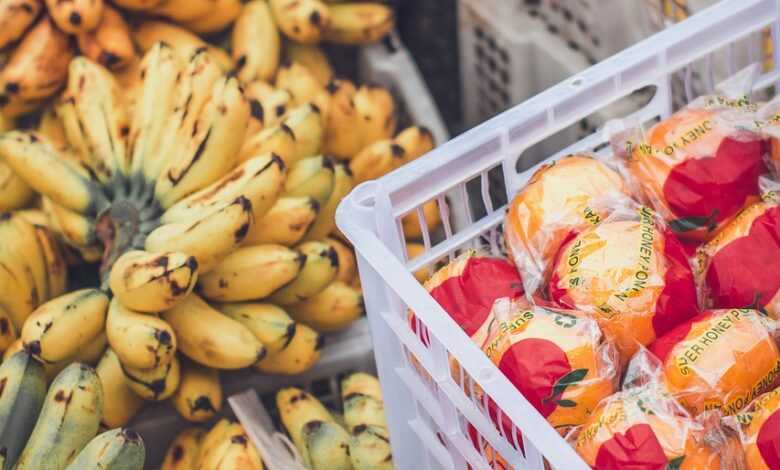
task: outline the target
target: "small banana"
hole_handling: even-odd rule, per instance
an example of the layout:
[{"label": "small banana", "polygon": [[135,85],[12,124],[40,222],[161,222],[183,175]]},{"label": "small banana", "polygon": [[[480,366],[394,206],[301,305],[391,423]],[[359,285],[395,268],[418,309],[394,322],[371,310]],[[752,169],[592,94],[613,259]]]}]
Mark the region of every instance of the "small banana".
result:
[{"label": "small banana", "polygon": [[241,12],[242,8],[241,0],[215,0],[214,5],[210,13],[206,15],[184,23],[189,30],[202,35],[207,35],[216,33],[225,30],[234,22]]},{"label": "small banana", "polygon": [[387,426],[384,409],[384,405],[380,395],[378,399],[373,396],[356,392],[349,394],[342,393],[343,399],[344,413],[345,421],[349,430],[353,432],[356,427],[368,425],[382,427],[386,428]]},{"label": "small banana", "polygon": [[390,139],[395,135],[397,123],[395,103],[391,94],[386,88],[376,85],[363,85],[358,89],[353,98],[357,114],[356,127],[352,130],[362,136],[364,147],[383,139]]},{"label": "small banana", "polygon": [[237,430],[240,431],[240,424],[224,418],[218,421],[209,431],[199,438],[198,453],[193,465],[189,468],[196,469],[203,469],[210,468],[202,465],[211,459],[216,448],[223,442],[228,439],[229,435]]},{"label": "small banana", "polygon": [[145,52],[152,48],[156,43],[162,41],[172,46],[182,60],[186,60],[200,49],[204,49],[208,54],[219,66],[222,71],[227,72],[233,70],[234,66],[232,59],[227,52],[215,46],[208,44],[195,34],[182,27],[164,21],[144,20],[132,30],[132,37],[138,48]]},{"label": "small banana", "polygon": [[166,223],[190,220],[194,217],[201,217],[210,213],[220,205],[242,196],[251,202],[255,226],[274,204],[282,191],[285,179],[285,169],[283,161],[277,156],[270,153],[252,158],[242,163],[209,186],[186,197],[172,206],[162,215],[161,222]]},{"label": "small banana", "polygon": [[180,384],[172,399],[173,405],[183,418],[192,422],[202,422],[210,420],[217,413],[221,410],[223,397],[218,370],[207,368],[187,360],[183,360]]},{"label": "small banana", "polygon": [[302,436],[311,465],[311,470],[352,470],[349,448],[350,437],[348,433],[334,421],[330,422],[326,421],[313,420],[306,423],[302,430]]},{"label": "small banana", "polygon": [[359,425],[353,431],[349,446],[349,450],[350,456],[354,470],[393,470],[392,451],[389,440],[389,434],[386,428],[378,426],[373,426]]},{"label": "small banana", "polygon": [[310,421],[335,422],[334,418],[321,402],[309,393],[294,387],[289,387],[278,391],[276,397],[276,403],[282,423],[285,429],[303,458],[307,468],[312,468],[303,432],[304,426]]},{"label": "small banana", "polygon": [[61,30],[70,34],[76,34],[93,30],[97,27],[100,21],[104,8],[103,0],[70,0],[66,1],[56,0],[46,0],[46,5],[49,13],[54,21]]},{"label": "small banana", "polygon": [[26,352],[20,351],[5,359],[0,367],[0,381],[3,385],[3,391],[0,395],[0,462],[4,463],[4,468],[13,468],[23,448],[35,425],[45,398],[47,385],[42,365]]},{"label": "small banana", "polygon": [[98,377],[93,368],[79,363],[73,363],[64,369],[54,380],[50,386],[37,422],[14,470],[37,470],[51,468],[61,469],[66,467],[76,456],[79,451],[97,434],[102,413],[103,391]]},{"label": "small banana", "polygon": [[106,322],[106,311],[109,303],[108,296],[100,290],[91,288],[74,291],[56,298],[42,305],[31,314],[24,324],[21,334],[25,349],[45,363],[58,362],[72,357],[103,330]]},{"label": "small banana", "polygon": [[285,163],[291,166],[296,162],[307,157],[319,155],[321,151],[324,133],[324,127],[320,109],[312,103],[308,103],[291,110],[289,114],[283,123],[291,132],[296,143],[295,147],[295,151],[291,156],[289,160],[285,159]]},{"label": "small banana", "polygon": [[395,137],[394,142],[404,148],[403,164],[408,163],[431,151],[434,147],[434,141],[433,136],[429,129],[423,126],[412,126],[403,130]]},{"label": "small banana", "polygon": [[290,170],[285,181],[284,196],[289,197],[310,197],[317,201],[318,205],[321,206],[327,202],[334,188],[334,166],[333,162],[330,158],[322,156],[315,156],[302,159],[297,162]]},{"label": "small banana", "polygon": [[334,281],[319,293],[302,302],[294,304],[288,306],[290,313],[297,321],[310,326],[318,331],[325,332],[338,331],[348,326],[364,313],[363,299],[360,291],[341,281]]},{"label": "small banana", "polygon": [[216,0],[167,0],[148,10],[153,15],[162,17],[178,23],[186,23],[213,14],[216,6]]},{"label": "small banana", "polygon": [[[282,349],[266,357],[256,365],[256,369],[265,373],[283,375],[298,375],[308,370],[315,365],[320,358],[325,339],[323,335],[303,324],[293,323],[294,331],[287,331],[286,336],[282,337],[286,343]],[[266,333],[278,338],[280,333],[278,328],[281,324],[279,317],[275,323],[276,330]],[[256,327],[255,331],[259,336],[260,332]]]},{"label": "small banana", "polygon": [[[350,397],[357,394],[369,396],[379,401],[383,401],[381,387],[379,380],[373,375],[363,372],[353,372],[342,379],[340,385],[342,402],[346,403]],[[352,426],[363,423],[361,422],[353,422]]]},{"label": "small banana", "polygon": [[[45,247],[41,245],[36,227],[11,213],[0,215],[0,235],[7,247],[16,251],[16,255],[19,259],[19,265],[31,279],[33,288],[31,292],[33,301],[33,306],[37,306],[53,297],[49,290],[49,277],[47,271],[47,262],[45,252]],[[12,312],[5,312],[12,318]]]},{"label": "small banana", "polygon": [[378,178],[401,166],[403,162],[405,151],[401,146],[389,139],[375,142],[364,149],[350,161],[349,166],[354,178],[355,186],[366,181]]},{"label": "small banana", "polygon": [[101,332],[92,339],[78,352],[70,359],[66,360],[66,362],[77,362],[92,366],[95,366],[101,358],[106,350],[108,345],[107,336],[105,332]]},{"label": "small banana", "polygon": [[323,153],[342,159],[350,159],[359,153],[365,146],[365,137],[356,131],[358,115],[354,100],[357,90],[354,84],[348,80],[333,79],[326,86],[326,90],[330,95],[330,105],[325,122],[325,129],[323,145]]},{"label": "small banana", "polygon": [[[42,261],[40,254],[33,251],[29,241],[20,236],[14,219],[22,219],[11,213],[3,213],[0,217],[0,238],[5,242],[0,245],[0,263],[5,268],[0,271],[0,306],[4,315],[10,319],[16,332],[20,332],[24,323],[32,311],[38,306],[41,299],[33,272],[27,262],[27,258],[37,263]],[[11,335],[10,326],[4,336]]]},{"label": "small banana", "polygon": [[289,38],[299,43],[306,44],[319,43],[330,21],[330,15],[328,6],[319,0],[270,0],[270,5],[279,29]]},{"label": "small banana", "polygon": [[255,134],[248,137],[242,145],[237,158],[238,161],[245,161],[258,155],[267,154],[273,154],[279,156],[287,167],[297,159],[296,142],[296,137],[292,130],[283,122],[274,126],[265,128]]},{"label": "small banana", "polygon": [[246,326],[261,343],[265,345],[269,355],[277,354],[286,348],[294,338],[297,330],[295,321],[281,308],[269,303],[227,303],[216,306],[221,312]]},{"label": "small banana", "polygon": [[72,210],[55,203],[49,197],[42,197],[42,204],[43,209],[47,215],[54,230],[58,233],[70,244],[86,246],[91,245],[97,242],[95,234],[95,219]]},{"label": "small banana", "polygon": [[331,20],[324,31],[324,39],[329,42],[340,44],[363,45],[377,42],[389,33],[394,28],[394,11],[388,6],[371,2],[363,3],[348,3],[329,6]]},{"label": "small banana", "polygon": [[197,295],[191,294],[176,306],[163,314],[163,318],[172,326],[176,334],[180,351],[191,359],[203,365],[219,369],[240,369],[254,364],[266,355],[265,348],[246,327],[211,307]]},{"label": "small banana", "polygon": [[350,284],[357,274],[357,269],[355,255],[351,248],[341,241],[335,238],[324,238],[323,241],[334,249],[337,253],[339,260],[339,268],[335,280]]},{"label": "small banana", "polygon": [[[402,225],[406,240],[419,240],[422,236],[422,229],[416,209],[402,218]],[[422,208],[424,219],[430,233],[438,227],[441,223],[441,216],[438,205],[437,200],[431,200],[424,204]]]},{"label": "small banana", "polygon": [[269,211],[251,227],[244,241],[247,245],[270,244],[277,244],[287,246],[293,246],[302,240],[316,220],[320,207],[315,199],[308,197],[281,197]]},{"label": "small banana", "polygon": [[197,262],[194,257],[178,252],[158,253],[154,254],[142,251],[129,251],[120,256],[111,269],[109,284],[112,292],[125,307],[132,310],[151,313],[169,309],[191,292],[197,282]]},{"label": "small banana", "polygon": [[334,77],[334,72],[329,60],[322,48],[312,45],[306,45],[288,41],[284,47],[284,55],[286,60],[291,63],[296,62],[306,67],[316,78],[323,87],[327,86]]},{"label": "small banana", "polygon": [[312,103],[327,115],[327,111],[330,106],[330,95],[314,74],[306,67],[296,62],[291,62],[282,65],[278,71],[275,84],[278,89],[287,90],[292,96],[294,105],[302,105],[308,103]]},{"label": "small banana", "polygon": [[114,0],[111,2],[122,8],[130,10],[139,11],[147,11],[161,3],[166,0]]},{"label": "small banana", "polygon": [[264,466],[260,457],[243,428],[239,431],[232,434],[216,448],[212,458],[203,464],[200,468],[213,468],[216,470],[263,470]]},{"label": "small banana", "polygon": [[106,323],[106,330],[109,343],[123,365],[137,369],[148,369],[168,364],[173,358],[177,349],[177,336],[171,326],[156,315],[144,314],[133,312],[126,307],[115,297],[111,302]]},{"label": "small banana", "polygon": [[197,261],[200,275],[207,273],[224,257],[235,250],[244,239],[249,231],[253,222],[251,202],[242,195],[226,204],[214,212],[191,222],[177,222],[163,225],[151,232],[146,240],[145,245],[146,250],[153,253],[172,251],[180,251],[194,256]]},{"label": "small banana", "polygon": [[127,383],[131,390],[144,400],[153,401],[161,401],[171,397],[179,386],[181,375],[179,358],[175,356],[166,364],[162,364],[150,369],[137,369],[121,364]]},{"label": "small banana", "polygon": [[52,95],[61,88],[65,81],[68,71],[68,64],[73,57],[73,50],[69,39],[62,31],[58,30],[48,16],[43,16],[23,38],[20,43],[11,53],[7,63],[0,70],[0,109],[6,112],[5,105],[13,101],[41,99]]},{"label": "small banana", "polygon": [[8,211],[22,208],[28,205],[32,200],[35,194],[31,188],[4,162],[0,160],[0,211]]},{"label": "small banana", "polygon": [[346,162],[339,162],[334,165],[334,177],[333,190],[328,198],[322,206],[315,222],[305,236],[306,240],[324,239],[336,228],[335,217],[336,210],[342,199],[347,196],[353,188],[353,183],[352,174]]},{"label": "small banana", "polygon": [[305,262],[305,257],[299,252],[280,245],[268,244],[242,247],[226,257],[209,273],[201,277],[199,289],[203,296],[211,300],[226,301],[238,301],[258,299],[266,297],[298,276]]},{"label": "small banana", "polygon": [[99,362],[96,369],[104,394],[103,411],[101,425],[106,428],[111,429],[123,426],[132,419],[145,403],[130,387],[127,381],[118,357],[114,351],[109,348],[105,352]]},{"label": "small banana", "polygon": [[0,50],[4,49],[9,45],[20,39],[25,32],[32,24],[38,16],[43,8],[43,0],[7,0],[0,3]]},{"label": "small banana", "polygon": [[337,252],[325,243],[314,241],[310,241],[297,246],[298,250],[306,256],[305,262],[298,276],[292,281],[274,292],[270,297],[271,301],[282,306],[289,305],[303,301],[319,293],[332,282],[336,275],[339,263]]},{"label": "small banana", "polygon": [[117,428],[105,432],[95,437],[81,450],[73,461],[64,470],[80,470],[90,468],[105,470],[143,470],[146,452],[143,440],[140,435],[131,429]]},{"label": "small banana", "polygon": [[245,84],[257,80],[271,80],[276,73],[279,62],[281,42],[279,33],[269,6],[266,0],[254,0],[245,4],[235,23],[231,37],[232,57],[236,64],[236,72],[239,79]]},{"label": "small banana", "polygon": [[251,113],[250,125],[247,131],[245,142],[265,128],[277,125],[286,117],[288,111],[292,106],[292,95],[286,90],[277,89],[263,81],[258,80],[244,85],[244,91],[250,103]]},{"label": "small banana", "polygon": [[177,435],[168,448],[160,470],[191,470],[196,468],[195,466],[200,448],[200,444],[207,432],[202,428],[194,427],[186,429]]},{"label": "small banana", "polygon": [[94,61],[110,69],[121,69],[130,64],[136,57],[133,43],[128,25],[118,11],[106,5],[99,24],[95,30],[78,34],[77,39],[78,46],[82,54]]}]

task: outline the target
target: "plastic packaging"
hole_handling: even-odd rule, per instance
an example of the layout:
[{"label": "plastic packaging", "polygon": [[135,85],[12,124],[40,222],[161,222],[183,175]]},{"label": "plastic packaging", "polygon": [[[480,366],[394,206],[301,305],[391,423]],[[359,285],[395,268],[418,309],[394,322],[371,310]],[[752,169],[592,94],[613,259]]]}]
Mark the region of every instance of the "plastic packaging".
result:
[{"label": "plastic packaging", "polygon": [[739,432],[745,454],[747,469],[752,470],[772,470],[780,467],[780,389],[776,389],[758,397],[741,413],[729,421]]},{"label": "plastic packaging", "polygon": [[547,296],[550,300],[564,307],[584,312],[594,317],[608,338],[615,342],[623,363],[627,362],[640,346],[649,344],[678,324],[692,317],[697,311],[697,301],[692,272],[680,242],[651,208],[631,203],[614,209],[606,219],[574,236],[559,250],[548,286]]}]

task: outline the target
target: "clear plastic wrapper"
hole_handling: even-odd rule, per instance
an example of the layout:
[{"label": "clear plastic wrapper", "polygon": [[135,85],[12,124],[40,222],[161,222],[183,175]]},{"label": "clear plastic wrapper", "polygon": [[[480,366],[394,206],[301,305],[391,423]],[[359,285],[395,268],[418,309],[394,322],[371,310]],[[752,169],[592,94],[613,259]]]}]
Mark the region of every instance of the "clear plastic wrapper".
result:
[{"label": "clear plastic wrapper", "polygon": [[697,298],[692,271],[682,245],[662,219],[651,208],[633,203],[627,203],[613,209],[609,216],[599,223],[571,237],[558,252],[547,288],[546,297],[559,306],[587,314],[596,320],[606,336],[616,344],[622,363],[626,363],[641,346],[649,344],[678,324],[694,316],[698,311]]},{"label": "clear plastic wrapper", "polygon": [[510,203],[504,223],[505,240],[511,257],[522,273],[526,291],[532,293],[547,280],[555,254],[563,242],[571,235],[598,223],[607,216],[612,201],[630,197],[630,190],[619,173],[597,157],[586,154],[577,154],[565,157],[555,162],[542,166],[518,192]]},{"label": "clear plastic wrapper", "polygon": [[698,248],[694,267],[701,303],[705,308],[756,308],[775,318],[780,318],[780,272],[775,265],[780,256],[780,185],[763,178],[762,185],[764,191],[761,199],[742,210],[712,239]]},{"label": "clear plastic wrapper", "polygon": [[742,413],[728,419],[729,424],[738,430],[745,454],[746,463],[748,470],[775,470],[780,468],[780,388],[757,397]]},{"label": "clear plastic wrapper", "polygon": [[656,381],[641,386],[630,388],[612,395],[601,402],[584,425],[574,430],[567,438],[573,447],[588,464],[598,470],[622,470],[631,469],[654,470],[737,470],[745,468],[742,450],[736,435],[721,424],[718,413],[709,413],[693,419]]},{"label": "clear plastic wrapper", "polygon": [[[679,325],[650,345],[648,349],[659,362],[657,372],[658,378],[669,392],[694,416],[708,410],[717,410],[724,415],[732,415],[740,411],[759,395],[780,385],[780,354],[775,339],[777,329],[774,321],[751,309],[706,310],[689,321]],[[635,357],[632,368],[643,359]]]},{"label": "clear plastic wrapper", "polygon": [[639,128],[632,129],[612,139],[617,153],[623,158],[632,177],[642,189],[645,196],[667,221],[672,229],[683,238],[691,240],[706,240],[714,236],[723,225],[745,206],[759,199],[759,177],[770,172],[770,148],[768,140],[755,130],[756,106],[750,103],[747,94],[758,69],[752,67],[741,72],[722,86],[719,94],[699,97],[678,111],[647,129]]}]

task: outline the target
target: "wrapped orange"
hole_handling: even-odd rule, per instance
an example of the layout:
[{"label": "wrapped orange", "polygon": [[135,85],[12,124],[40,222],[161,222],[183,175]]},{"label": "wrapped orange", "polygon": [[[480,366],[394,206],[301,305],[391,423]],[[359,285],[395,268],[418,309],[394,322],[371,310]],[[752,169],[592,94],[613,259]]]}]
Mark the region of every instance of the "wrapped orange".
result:
[{"label": "wrapped orange", "polygon": [[748,307],[760,309],[775,318],[780,318],[780,271],[776,267],[775,262],[780,256],[780,199],[775,191],[768,191],[760,201],[744,209],[710,241],[700,247],[697,252],[695,271],[703,305],[714,308],[735,308]]},{"label": "wrapped orange", "polygon": [[515,263],[524,275],[524,281],[538,283],[545,278],[557,250],[570,234],[596,224],[607,215],[607,205],[601,203],[607,200],[628,197],[629,191],[620,175],[602,162],[586,154],[575,154],[543,166],[537,170],[528,182],[515,196],[509,206],[505,220],[504,231],[508,249]]},{"label": "wrapped orange", "polygon": [[759,198],[759,176],[769,172],[764,160],[770,155],[768,141],[741,123],[752,123],[751,108],[745,100],[730,100],[719,97],[702,97],[655,125],[642,135],[635,136],[627,147],[625,154],[629,171],[640,184],[645,194],[662,214],[674,231],[684,238],[702,240],[710,238],[719,228],[742,208]]},{"label": "wrapped orange", "polygon": [[740,435],[744,448],[748,470],[773,470],[780,469],[780,389],[775,389],[756,398],[747,409],[745,413],[741,413],[737,418],[742,427]]},{"label": "wrapped orange", "polygon": [[652,385],[622,391],[607,398],[594,410],[587,422],[567,438],[587,464],[598,470],[621,470],[630,469],[653,470],[734,470],[743,468],[744,460],[736,438],[727,434],[714,416],[708,416],[707,420],[691,418],[684,409],[662,390]]},{"label": "wrapped orange", "polygon": [[595,318],[606,335],[615,342],[623,363],[627,362],[641,345],[647,345],[679,323],[689,319],[698,312],[697,300],[692,273],[681,244],[649,207],[640,206],[612,212],[609,218],[571,238],[561,249],[556,258],[547,293],[550,300],[564,307],[583,312]]},{"label": "wrapped orange", "polygon": [[759,394],[773,389],[780,384],[780,352],[771,333],[774,328],[774,322],[764,317],[757,310],[743,309],[709,310],[678,326],[654,342],[648,349],[661,361],[662,379],[667,389],[694,415],[710,409],[718,409],[725,415],[732,415],[738,412]]}]

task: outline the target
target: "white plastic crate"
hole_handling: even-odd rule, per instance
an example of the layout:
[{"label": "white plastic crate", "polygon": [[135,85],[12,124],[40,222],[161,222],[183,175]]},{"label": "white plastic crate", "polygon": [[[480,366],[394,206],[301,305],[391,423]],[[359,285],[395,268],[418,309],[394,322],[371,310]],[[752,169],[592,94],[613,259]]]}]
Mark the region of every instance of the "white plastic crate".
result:
[{"label": "white plastic crate", "polygon": [[[337,224],[355,246],[383,392],[397,468],[490,469],[487,456],[472,446],[466,432],[470,423],[512,468],[544,469],[543,457],[556,469],[574,470],[587,467],[574,451],[526,400],[410,274],[440,257],[451,257],[466,248],[486,243],[493,252],[500,250],[498,231],[506,208],[495,204],[490,196],[488,172],[497,168],[502,173],[507,199],[526,182],[537,165],[523,158],[526,149],[639,88],[655,86],[655,94],[648,104],[620,121],[608,122],[606,128],[556,151],[550,159],[578,151],[609,152],[608,136],[622,126],[648,122],[672,113],[671,75],[685,71],[705,57],[733,59],[730,45],[770,27],[774,39],[780,37],[780,0],[737,0],[718,4],[570,78],[548,90],[444,144],[425,157],[378,180],[360,185],[343,201],[337,212]],[[452,204],[465,204],[466,184],[474,180],[480,183],[486,215],[457,228],[447,218],[447,206],[441,209],[447,239],[428,246],[424,254],[407,261],[400,219],[434,198],[443,206],[445,192],[465,195]],[[484,402],[473,392],[476,383],[520,429],[525,453],[520,452],[490,420]],[[408,325],[407,310],[412,309],[431,338],[427,348]],[[780,78],[777,68],[765,72],[756,83],[756,91],[777,85]],[[523,172],[516,170],[518,154]]]}]

